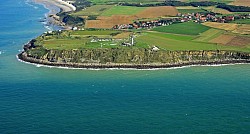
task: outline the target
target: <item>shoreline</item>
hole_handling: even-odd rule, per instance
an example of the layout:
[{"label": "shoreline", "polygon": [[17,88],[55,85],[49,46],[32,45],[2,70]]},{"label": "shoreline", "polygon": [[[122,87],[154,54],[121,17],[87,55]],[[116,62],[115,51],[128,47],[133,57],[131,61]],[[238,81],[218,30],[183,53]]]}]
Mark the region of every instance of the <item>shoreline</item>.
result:
[{"label": "shoreline", "polygon": [[73,5],[61,0],[31,0],[34,2],[38,4],[42,4],[49,9],[51,9],[48,7],[52,5],[55,6],[61,9],[63,11],[61,12],[66,12],[75,11],[76,9],[77,8]]},{"label": "shoreline", "polygon": [[133,71],[140,70],[145,70],[149,71],[160,70],[164,70],[179,69],[193,67],[219,67],[223,66],[238,65],[250,65],[250,63],[238,63],[222,64],[206,65],[193,65],[178,67],[163,68],[159,68],[143,69],[127,68],[98,68],[100,69],[96,68],[74,68],[68,67],[52,66],[46,65],[34,63],[29,62],[21,60],[21,58],[20,60],[17,54],[16,57],[19,62],[20,62],[31,65],[35,66],[39,68],[39,67],[52,68],[61,69],[78,70],[95,70],[93,71],[98,70],[135,70]]},{"label": "shoreline", "polygon": [[[180,68],[194,66],[215,66],[220,65],[241,64],[249,64],[250,60],[248,59],[229,59],[223,60],[203,61],[205,60],[199,61],[194,61],[175,63],[160,63],[144,64],[140,64],[118,63],[110,63],[106,64],[92,63],[66,63],[54,62],[46,61],[30,57],[28,57],[25,51],[24,51],[17,55],[18,60],[22,62],[33,64],[39,66],[44,66],[60,68],[75,69],[127,69],[144,70],[142,69],[149,70],[161,69],[176,68]],[[48,12],[46,17],[47,21],[54,25],[61,26],[62,26],[66,29],[67,27],[62,23],[64,22],[60,22],[58,16],[56,14],[60,12],[68,12],[73,11],[76,9],[73,5],[61,0],[33,0],[35,3],[44,5],[45,8],[49,9],[49,12]],[[55,7],[60,8],[61,11],[57,11],[56,12]],[[66,9],[65,6],[69,6]],[[74,8],[70,7],[73,6]],[[63,4],[66,3],[65,5]]]},{"label": "shoreline", "polygon": [[250,64],[250,60],[244,59],[226,60],[206,61],[186,62],[181,63],[165,64],[139,64],[115,63],[106,64],[86,63],[62,63],[50,62],[28,57],[25,54],[25,52],[23,52],[19,54],[18,53],[17,57],[19,61],[26,63],[32,64],[38,66],[53,67],[57,68],[74,69],[91,69],[95,70],[104,69],[124,69],[128,70],[132,69],[137,70],[151,70],[164,69],[177,68],[181,68],[195,66],[214,66],[221,65],[240,64]]},{"label": "shoreline", "polygon": [[35,4],[39,4],[45,6],[43,7],[47,9],[50,11],[45,14],[45,18],[46,22],[45,27],[50,30],[55,30],[52,28],[48,28],[48,26],[57,27],[60,29],[71,29],[61,21],[59,16],[57,16],[57,13],[64,12],[68,12],[75,11],[76,9],[75,5],[74,7],[73,5],[61,0],[32,0]]}]

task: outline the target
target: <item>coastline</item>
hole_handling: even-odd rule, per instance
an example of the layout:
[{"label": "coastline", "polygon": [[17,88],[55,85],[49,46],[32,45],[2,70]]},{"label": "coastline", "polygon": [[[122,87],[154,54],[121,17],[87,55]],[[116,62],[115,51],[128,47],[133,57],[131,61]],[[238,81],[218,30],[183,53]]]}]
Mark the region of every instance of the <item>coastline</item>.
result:
[{"label": "coastline", "polygon": [[164,64],[137,64],[117,63],[102,64],[94,63],[64,63],[50,62],[37,59],[33,58],[27,56],[25,52],[23,52],[19,54],[18,53],[17,57],[19,61],[32,64],[39,66],[44,66],[61,68],[74,69],[137,69],[141,70],[146,69],[146,70],[159,69],[178,68],[180,68],[194,66],[214,66],[221,65],[240,64],[250,64],[250,60],[248,59],[236,59],[224,60],[206,61],[184,62],[180,63]]},{"label": "coastline", "polygon": [[63,11],[61,12],[66,12],[75,11],[76,9],[77,8],[73,5],[61,0],[34,0],[32,1],[39,4],[43,4],[45,7],[49,8],[50,5],[53,5],[58,7]]},{"label": "coastline", "polygon": [[[83,69],[148,69],[154,69],[175,68],[179,68],[191,66],[204,66],[202,65],[209,66],[219,65],[238,64],[249,64],[250,60],[248,59],[233,59],[223,60],[217,59],[219,60],[198,61],[200,60],[187,62],[188,61],[177,63],[166,63],[168,64],[160,63],[145,64],[115,63],[102,64],[98,63],[69,63],[71,62],[66,63],[54,62],[46,61],[30,57],[29,58],[24,50],[23,52],[17,55],[18,60],[27,63],[36,64],[34,65],[48,66],[62,68]],[[47,20],[49,21],[55,25],[67,27],[62,23],[64,22],[59,22],[59,16],[55,15],[59,12],[66,12],[75,11],[75,6],[74,8],[70,7],[74,5],[65,2],[66,4],[62,3],[65,1],[59,0],[33,0],[35,3],[44,5],[45,7],[51,11],[48,14],[47,19],[53,19],[51,20]],[[54,7],[56,7],[60,8],[60,11],[55,10]]]},{"label": "coastline", "polygon": [[[69,29],[69,27],[68,27],[61,21],[59,16],[57,16],[57,13],[64,12],[69,12],[77,10],[75,9],[77,8],[73,5],[61,0],[32,0],[34,3],[43,5],[45,8],[49,10],[49,12],[45,14],[45,16],[46,24],[44,25],[49,25],[61,27],[64,29]],[[49,26],[46,26],[47,29],[51,30],[53,30],[47,27]]]},{"label": "coastline", "polygon": [[165,69],[168,70],[175,69],[179,69],[193,67],[218,67],[222,66],[239,65],[250,65],[250,63],[236,63],[222,64],[204,65],[192,65],[177,67],[161,68],[142,69],[130,68],[75,68],[69,67],[53,66],[40,64],[28,62],[20,59],[19,58],[17,54],[16,57],[18,61],[23,63],[32,65],[38,67],[53,68],[64,69],[81,70],[150,70],[148,71],[153,70],[151,71],[156,70],[161,70]]}]

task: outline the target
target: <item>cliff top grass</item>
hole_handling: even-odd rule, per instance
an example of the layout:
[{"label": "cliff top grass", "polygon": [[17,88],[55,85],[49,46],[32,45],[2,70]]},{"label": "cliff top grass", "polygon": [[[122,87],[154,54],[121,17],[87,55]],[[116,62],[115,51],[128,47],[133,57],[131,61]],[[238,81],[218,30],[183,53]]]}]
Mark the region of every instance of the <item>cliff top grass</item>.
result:
[{"label": "cliff top grass", "polygon": [[[36,45],[41,45],[47,49],[55,49],[64,50],[75,49],[94,48],[115,48],[120,47],[121,41],[125,41],[129,38],[130,32],[117,31],[113,30],[97,30],[91,31],[86,30],[82,31],[72,31],[54,32],[50,34],[45,34],[37,38]],[[114,38],[116,40],[111,40]]]},{"label": "cliff top grass", "polygon": [[[242,46],[222,45],[221,44],[212,42],[213,39],[217,38],[226,31],[215,29],[210,29],[198,35],[183,35],[170,33],[166,33],[155,31],[150,31],[132,32],[112,30],[105,30],[87,31],[89,30],[81,31],[64,31],[60,33],[56,33],[41,36],[37,38],[37,42],[34,44],[41,45],[47,49],[69,50],[76,49],[101,48],[146,48],[150,49],[154,46],[158,47],[162,50],[173,50],[171,51],[180,50],[232,50],[239,51],[250,52],[250,43]],[[130,47],[120,45],[125,42],[131,42],[130,37],[132,33],[134,33],[135,38],[134,39],[135,45]]]}]

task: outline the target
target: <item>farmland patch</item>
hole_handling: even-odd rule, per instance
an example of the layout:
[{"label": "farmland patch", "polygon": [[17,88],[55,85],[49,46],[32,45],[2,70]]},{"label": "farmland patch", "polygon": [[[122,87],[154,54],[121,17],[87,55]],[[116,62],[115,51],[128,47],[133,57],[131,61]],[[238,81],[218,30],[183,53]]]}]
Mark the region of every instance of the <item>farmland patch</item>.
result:
[{"label": "farmland patch", "polygon": [[95,6],[87,7],[86,9],[79,11],[75,13],[73,13],[73,15],[80,16],[85,16],[94,15],[96,16],[101,14],[109,9],[113,7],[113,5],[93,5]]},{"label": "farmland patch", "polygon": [[113,15],[115,16],[107,17],[103,17],[101,16],[96,19],[98,20],[87,20],[85,26],[87,28],[105,28],[109,29],[116,25],[124,24],[128,24],[132,23],[135,18],[136,20],[136,16],[120,15]]},{"label": "farmland patch", "polygon": [[223,31],[218,29],[210,29],[206,31],[199,35],[200,36],[193,41],[197,41],[206,42],[210,41],[210,40],[215,38],[219,36],[223,33]]},{"label": "farmland patch", "polygon": [[238,36],[234,38],[228,43],[227,44],[227,45],[234,46],[243,46],[250,45],[250,37]]},{"label": "farmland patch", "polygon": [[234,33],[243,34],[250,34],[250,25],[248,24],[242,24],[244,25],[239,25],[238,28],[233,31]]},{"label": "farmland patch", "polygon": [[155,31],[169,33],[179,34],[190,35],[199,35],[199,34],[204,32],[208,30],[209,29],[210,29],[209,27],[199,24],[192,22],[185,22],[187,23],[182,23],[174,24],[167,26],[159,27],[152,29]]},{"label": "farmland patch", "polygon": [[125,6],[113,6],[113,7],[107,10],[103,13],[102,12],[102,16],[106,16],[119,15],[134,15],[144,10],[145,9],[146,9],[145,7],[141,7]]},{"label": "farmland patch", "polygon": [[154,18],[168,16],[175,16],[179,13],[178,12],[175,7],[169,6],[162,6],[158,7],[149,7],[137,14],[135,15],[139,18]]},{"label": "farmland patch", "polygon": [[230,3],[231,5],[242,6],[250,6],[250,4],[249,0],[235,0],[234,2]]},{"label": "farmland patch", "polygon": [[236,36],[231,35],[227,35],[223,34],[219,36],[218,37],[211,40],[210,42],[220,44],[225,45],[232,41],[235,37]]},{"label": "farmland patch", "polygon": [[210,22],[206,22],[201,24],[203,24],[203,25],[214,28],[225,30],[232,31],[236,29],[237,29],[238,25],[236,24],[228,23],[224,23]]}]

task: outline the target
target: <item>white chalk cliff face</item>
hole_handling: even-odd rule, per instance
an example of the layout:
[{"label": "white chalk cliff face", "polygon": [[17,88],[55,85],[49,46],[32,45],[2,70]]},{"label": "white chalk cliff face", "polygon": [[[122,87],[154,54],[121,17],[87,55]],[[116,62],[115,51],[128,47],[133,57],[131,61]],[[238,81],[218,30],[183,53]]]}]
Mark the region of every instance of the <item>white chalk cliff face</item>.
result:
[{"label": "white chalk cliff face", "polygon": [[64,11],[62,12],[66,12],[75,11],[76,9],[76,7],[75,6],[71,4],[66,1],[60,0],[33,0],[34,2],[44,4],[45,6],[54,5],[62,9]]}]

